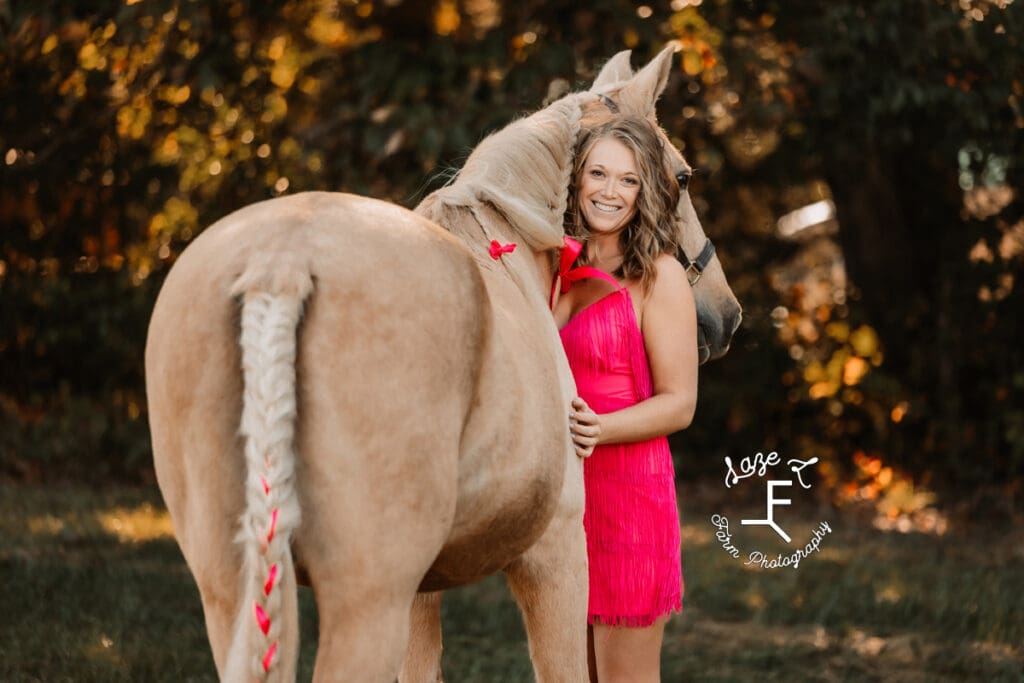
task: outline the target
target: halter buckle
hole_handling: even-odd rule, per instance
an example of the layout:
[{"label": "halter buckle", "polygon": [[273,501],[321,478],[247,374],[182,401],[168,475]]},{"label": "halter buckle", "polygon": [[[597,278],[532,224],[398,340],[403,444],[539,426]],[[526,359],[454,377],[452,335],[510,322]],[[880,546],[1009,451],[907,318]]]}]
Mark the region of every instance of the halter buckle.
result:
[{"label": "halter buckle", "polygon": [[696,263],[692,262],[686,266],[685,271],[687,275],[688,281],[691,287],[696,285],[701,278],[703,273],[703,270],[699,268]]},{"label": "halter buckle", "polygon": [[715,249],[710,239],[706,239],[705,244],[697,258],[692,260],[687,256],[681,246],[677,253],[677,258],[684,266],[689,283],[691,287],[697,284],[701,277],[704,270],[710,262],[714,255]]}]

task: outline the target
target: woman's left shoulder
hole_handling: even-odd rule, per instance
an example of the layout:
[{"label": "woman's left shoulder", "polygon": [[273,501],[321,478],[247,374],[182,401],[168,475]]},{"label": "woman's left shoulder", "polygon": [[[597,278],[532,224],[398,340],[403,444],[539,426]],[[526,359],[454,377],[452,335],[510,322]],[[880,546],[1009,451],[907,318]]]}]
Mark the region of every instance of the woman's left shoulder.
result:
[{"label": "woman's left shoulder", "polygon": [[675,298],[682,296],[692,296],[689,281],[684,267],[672,254],[661,254],[655,258],[654,264],[656,276],[652,287],[651,296],[660,298],[664,297]]},{"label": "woman's left shoulder", "polygon": [[696,317],[694,297],[683,265],[670,254],[662,254],[655,259],[656,277],[644,302],[642,314],[642,332],[646,335],[651,335],[651,339],[665,338],[676,339],[679,334],[688,335],[690,331],[690,326],[695,323]]},{"label": "woman's left shoulder", "polygon": [[693,294],[684,267],[672,254],[661,254],[654,260],[655,278],[644,299],[643,311],[645,316],[652,314],[657,317],[665,315],[672,317],[677,315],[680,308],[685,310],[694,308]]},{"label": "woman's left shoulder", "polygon": [[680,261],[672,255],[667,253],[663,253],[654,258],[654,264],[656,273],[659,278],[664,275],[672,279],[677,279],[681,278],[686,282],[686,275],[684,267]]}]

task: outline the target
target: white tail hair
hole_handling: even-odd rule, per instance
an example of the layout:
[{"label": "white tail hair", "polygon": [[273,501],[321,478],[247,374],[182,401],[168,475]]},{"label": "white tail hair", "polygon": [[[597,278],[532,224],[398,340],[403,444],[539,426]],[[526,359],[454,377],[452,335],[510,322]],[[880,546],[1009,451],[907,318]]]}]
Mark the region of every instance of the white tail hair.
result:
[{"label": "white tail hair", "polygon": [[297,330],[305,299],[313,288],[308,269],[265,256],[257,258],[235,283],[231,293],[242,296],[240,340],[244,388],[240,433],[243,437],[246,466],[246,503],[237,540],[243,547],[243,592],[223,679],[232,683],[280,682],[294,672],[298,646],[296,579],[289,539],[300,520],[300,508],[295,488],[294,436],[297,413],[296,378]]}]

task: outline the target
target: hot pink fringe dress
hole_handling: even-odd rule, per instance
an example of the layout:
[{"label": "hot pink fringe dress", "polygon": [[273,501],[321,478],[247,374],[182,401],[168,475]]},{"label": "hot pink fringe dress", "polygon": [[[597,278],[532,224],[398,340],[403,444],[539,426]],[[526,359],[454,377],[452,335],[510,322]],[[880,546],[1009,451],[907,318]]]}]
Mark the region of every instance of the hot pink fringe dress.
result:
[{"label": "hot pink fringe dress", "polygon": [[[680,533],[673,464],[666,436],[645,441],[597,446],[584,464],[586,503],[584,520],[589,560],[589,595],[588,622],[614,626],[647,627],[662,615],[680,611],[683,588],[680,555]],[[581,397],[599,414],[620,410],[650,397],[653,392],[649,363],[628,290],[615,283],[618,289],[574,315],[559,332]]]}]

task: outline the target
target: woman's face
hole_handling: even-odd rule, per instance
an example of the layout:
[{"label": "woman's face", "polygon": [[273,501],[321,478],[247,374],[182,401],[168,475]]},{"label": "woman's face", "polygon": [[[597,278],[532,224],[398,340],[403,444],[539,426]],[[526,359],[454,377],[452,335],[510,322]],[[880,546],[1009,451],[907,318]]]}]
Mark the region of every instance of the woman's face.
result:
[{"label": "woman's face", "polygon": [[636,204],[641,185],[634,154],[625,144],[612,137],[605,137],[595,142],[584,163],[577,193],[579,209],[590,232],[598,234],[607,234],[617,232],[629,223],[636,213]]}]

